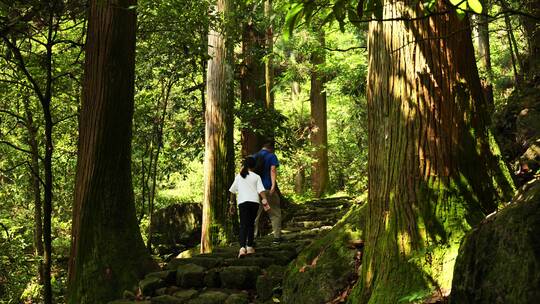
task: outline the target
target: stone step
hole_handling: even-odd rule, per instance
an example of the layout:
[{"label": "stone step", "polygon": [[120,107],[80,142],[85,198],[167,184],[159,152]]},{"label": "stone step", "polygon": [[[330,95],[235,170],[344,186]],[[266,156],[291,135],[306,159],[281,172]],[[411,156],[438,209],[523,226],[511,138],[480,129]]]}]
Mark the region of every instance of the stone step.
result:
[{"label": "stone step", "polygon": [[184,258],[175,258],[168,262],[163,271],[148,274],[139,283],[139,289],[142,295],[142,300],[135,301],[135,294],[126,290],[124,294],[125,300],[118,300],[109,303],[118,304],[138,303],[151,304],[185,303],[190,304],[226,304],[267,303],[275,296],[279,297],[279,290],[287,265],[296,258],[300,251],[332,228],[347,211],[350,203],[346,198],[336,198],[313,201],[293,208],[294,212],[283,225],[282,236],[284,240],[281,244],[274,244],[272,236],[257,238],[255,247],[256,253],[238,259],[238,243],[223,247],[214,248],[213,252],[208,254],[199,254],[189,257],[183,254]]}]

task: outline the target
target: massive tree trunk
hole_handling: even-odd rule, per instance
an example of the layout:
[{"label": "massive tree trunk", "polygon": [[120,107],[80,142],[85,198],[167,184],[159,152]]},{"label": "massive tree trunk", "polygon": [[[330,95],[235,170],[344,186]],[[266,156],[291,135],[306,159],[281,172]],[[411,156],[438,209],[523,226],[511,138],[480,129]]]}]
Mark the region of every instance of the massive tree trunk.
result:
[{"label": "massive tree trunk", "polygon": [[248,126],[242,129],[242,157],[257,152],[261,147],[265,138],[261,131],[265,124],[270,123],[259,116],[265,112],[266,106],[266,92],[265,65],[262,60],[264,53],[265,33],[260,31],[253,20],[249,20],[243,25],[242,42],[242,49],[243,59],[240,84],[241,86],[241,99],[243,111],[251,110],[252,117],[247,117]]},{"label": "massive tree trunk", "polygon": [[146,250],[137,223],[131,173],[131,152],[132,122],[134,102],[134,81],[136,13],[133,8],[135,1],[95,1],[90,2],[83,97],[79,131],[79,149],[73,213],[72,242],[69,281],[69,303],[105,303],[112,299],[121,297],[123,290],[129,289],[148,271],[156,266]]},{"label": "massive tree trunk", "polygon": [[327,189],[329,176],[328,171],[328,151],[327,128],[327,105],[325,87],[325,76],[320,70],[320,65],[324,64],[325,60],[324,48],[325,44],[324,32],[317,33],[320,44],[320,49],[312,54],[311,61],[313,66],[311,74],[311,89],[310,93],[311,111],[311,142],[313,150],[313,160],[311,177],[312,179],[312,187],[315,197],[321,197]]},{"label": "massive tree trunk", "polygon": [[[396,21],[379,22],[371,21],[369,27],[368,117],[369,135],[369,210],[365,248],[360,281],[350,298],[353,303],[397,303],[400,299],[417,294],[446,294],[450,290],[454,262],[460,241],[466,231],[496,209],[499,202],[510,198],[513,189],[503,164],[490,150],[491,141],[486,125],[486,106],[476,66],[468,19],[459,20],[454,12],[422,18],[421,3],[413,0],[402,1],[384,0],[383,18]],[[439,4],[438,11],[445,11],[449,8]],[[421,17],[411,22],[398,19]]]},{"label": "massive tree trunk", "polygon": [[[232,240],[233,219],[227,215],[228,204],[230,196],[228,190],[233,179],[234,175],[233,119],[233,100],[232,84],[233,76],[231,40],[222,33],[230,32],[222,29],[213,29],[209,31],[208,46],[210,58],[208,62],[207,79],[207,94],[205,118],[206,123],[205,130],[204,185],[203,213],[201,239],[201,253],[211,252],[213,245]],[[217,13],[223,16],[223,23],[225,27],[230,26],[231,2],[227,0],[217,0],[216,9]]]}]

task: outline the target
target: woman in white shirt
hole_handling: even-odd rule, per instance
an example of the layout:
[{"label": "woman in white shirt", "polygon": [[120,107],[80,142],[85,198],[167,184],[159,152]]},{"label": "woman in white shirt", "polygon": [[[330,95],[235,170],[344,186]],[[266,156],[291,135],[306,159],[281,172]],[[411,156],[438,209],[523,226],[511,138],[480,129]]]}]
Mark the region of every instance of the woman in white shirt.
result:
[{"label": "woman in white shirt", "polygon": [[248,156],[244,161],[242,169],[235,179],[229,190],[232,193],[237,194],[237,201],[240,217],[240,232],[239,238],[240,248],[238,258],[242,257],[248,254],[256,253],[253,247],[254,237],[254,223],[259,207],[260,201],[259,194],[263,197],[262,202],[264,208],[268,209],[268,203],[266,199],[265,190],[259,175],[253,172],[256,165],[256,161],[254,157]]}]

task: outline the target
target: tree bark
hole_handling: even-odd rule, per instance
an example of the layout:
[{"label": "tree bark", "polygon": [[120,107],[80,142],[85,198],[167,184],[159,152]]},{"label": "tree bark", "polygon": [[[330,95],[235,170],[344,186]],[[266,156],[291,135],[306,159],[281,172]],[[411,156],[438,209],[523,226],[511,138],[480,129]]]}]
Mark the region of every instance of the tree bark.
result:
[{"label": "tree bark", "polygon": [[136,14],[133,6],[137,3],[133,0],[119,1],[102,1],[94,0],[90,2],[86,51],[86,59],[82,106],[79,130],[79,148],[73,212],[72,241],[70,261],[68,302],[73,304],[102,303],[121,297],[124,290],[129,289],[147,272],[157,267],[146,250],[137,223],[131,173],[131,152],[132,122],[134,102],[135,46]]},{"label": "tree bark", "polygon": [[[233,180],[234,168],[233,123],[233,99],[232,84],[233,76],[231,40],[223,34],[227,30],[213,29],[209,31],[208,42],[208,47],[210,58],[207,67],[207,94],[205,118],[206,123],[205,130],[204,183],[203,215],[202,219],[201,253],[211,252],[214,244],[233,240],[233,219],[227,216],[229,198],[228,189]],[[225,28],[230,26],[231,2],[227,0],[217,0],[215,9],[217,13],[223,16]]]},{"label": "tree bark", "polygon": [[273,54],[273,13],[272,0],[266,0],[264,6],[264,10],[267,23],[266,40],[266,50],[267,60],[265,63],[266,103],[266,109],[274,109],[274,94],[273,90],[274,82]]},{"label": "tree bark", "polygon": [[479,15],[476,15],[476,23],[478,34],[477,40],[478,48],[478,56],[480,60],[481,66],[484,70],[487,75],[487,79],[482,81],[482,86],[484,91],[484,95],[487,101],[490,106],[490,108],[494,108],[493,93],[493,84],[492,86],[493,77],[491,61],[490,45],[489,32],[489,18],[488,16],[490,4],[489,0],[480,0],[483,8],[483,14]]},{"label": "tree bark", "polygon": [[311,111],[311,142],[313,150],[312,179],[312,187],[315,197],[321,197],[327,190],[329,176],[328,171],[328,151],[327,128],[327,105],[325,87],[325,75],[319,70],[321,65],[325,63],[325,56],[324,49],[325,43],[324,32],[317,32],[318,38],[320,45],[320,49],[312,53],[311,62],[313,66],[311,74],[311,89],[310,93]]},{"label": "tree bark", "polygon": [[[447,14],[409,20],[400,20],[384,22],[370,21],[368,40],[369,53],[368,92],[369,160],[369,210],[365,248],[360,281],[349,299],[355,303],[396,303],[406,297],[419,293],[446,295],[451,285],[453,267],[459,244],[465,232],[495,209],[500,201],[509,199],[513,191],[511,181],[500,158],[493,157],[487,127],[486,106],[476,66],[468,19],[459,20],[454,12]],[[425,12],[417,1],[384,0],[383,19],[419,18]],[[450,9],[440,2],[438,12]]]},{"label": "tree bark", "polygon": [[29,101],[26,97],[23,102],[25,110],[26,125],[28,132],[28,144],[30,148],[31,156],[30,170],[31,184],[33,189],[34,209],[34,253],[40,260],[38,265],[39,281],[40,285],[44,283],[43,272],[43,263],[41,260],[44,254],[43,239],[43,226],[42,213],[43,206],[41,198],[41,186],[39,160],[39,148],[37,140],[37,132],[32,113],[30,109]]},{"label": "tree bark", "polygon": [[243,25],[242,42],[242,47],[243,61],[240,78],[242,109],[252,109],[256,112],[254,117],[249,117],[248,126],[241,130],[242,138],[242,157],[255,153],[261,148],[265,138],[262,129],[264,125],[270,123],[260,118],[260,115],[265,112],[267,100],[266,93],[265,65],[262,60],[264,53],[265,33],[259,30],[253,20],[249,20]]}]

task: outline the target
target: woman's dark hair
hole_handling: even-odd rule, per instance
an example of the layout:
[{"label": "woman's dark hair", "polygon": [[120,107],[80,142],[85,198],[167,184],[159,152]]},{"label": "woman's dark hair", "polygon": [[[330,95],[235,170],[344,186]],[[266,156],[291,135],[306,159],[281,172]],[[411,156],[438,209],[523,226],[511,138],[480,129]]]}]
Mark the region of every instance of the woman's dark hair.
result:
[{"label": "woman's dark hair", "polygon": [[240,175],[244,178],[249,174],[248,169],[254,169],[256,165],[256,160],[253,156],[249,156],[245,158],[243,162],[243,166],[240,172]]}]

